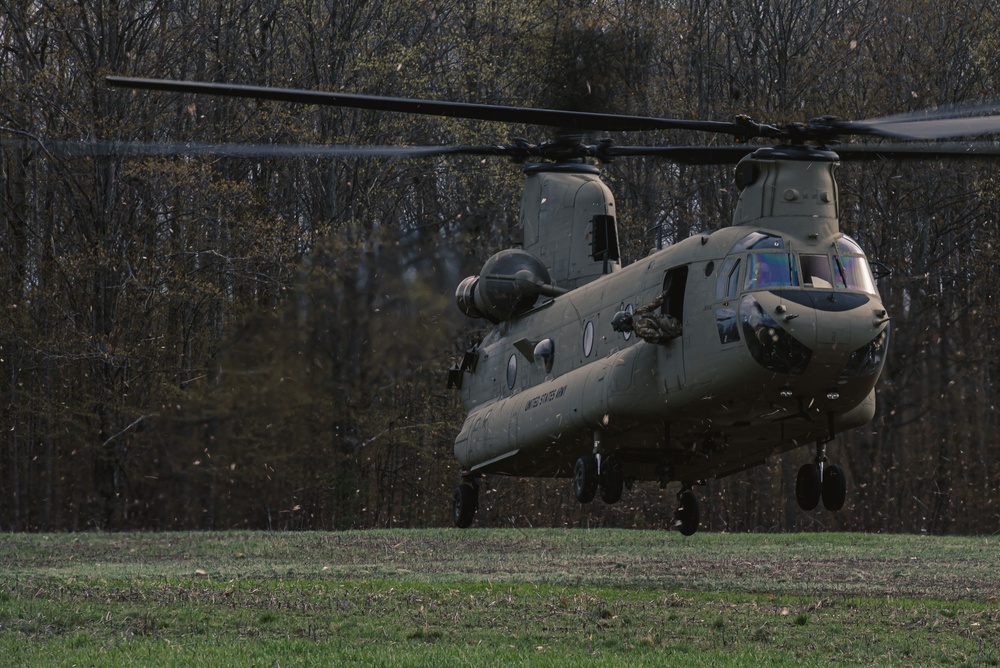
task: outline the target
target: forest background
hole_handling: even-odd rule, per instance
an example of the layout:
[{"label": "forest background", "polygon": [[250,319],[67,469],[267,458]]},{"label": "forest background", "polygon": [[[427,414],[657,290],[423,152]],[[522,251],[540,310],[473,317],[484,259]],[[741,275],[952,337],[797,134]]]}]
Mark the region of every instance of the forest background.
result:
[{"label": "forest background", "polygon": [[[523,106],[568,107],[654,116],[729,120],[739,112],[770,123],[829,114],[858,119],[995,96],[1000,76],[1000,9],[984,0],[609,0],[544,2],[539,0],[0,0],[0,295],[0,530],[9,531],[168,529],[406,527],[446,525],[457,465],[450,451],[464,415],[455,392],[446,389],[447,370],[482,326],[461,316],[452,300],[456,284],[509,242],[520,200],[520,167],[505,160],[115,155],[93,143],[80,155],[35,140],[380,144],[503,143],[519,135],[545,140],[544,130],[491,123],[110,89],[103,80],[109,74],[228,82]],[[841,513],[804,513],[794,502],[794,473],[808,455],[795,451],[748,472],[709,482],[703,493],[703,529],[732,531],[827,530],[995,534],[1000,528],[998,398],[1000,245],[996,166],[993,161],[885,162],[841,167],[842,228],[894,272],[878,284],[893,319],[892,353],[878,389],[878,412],[872,425],[838,437],[830,453],[848,471],[849,501]],[[625,261],[645,256],[658,237],[668,242],[729,224],[734,202],[731,167],[682,167],[642,157],[603,166],[616,198]],[[568,482],[489,478],[476,522],[486,525],[667,527],[675,490],[640,483],[617,505],[576,505]],[[617,138],[624,143],[708,143],[711,137],[674,132]]]}]

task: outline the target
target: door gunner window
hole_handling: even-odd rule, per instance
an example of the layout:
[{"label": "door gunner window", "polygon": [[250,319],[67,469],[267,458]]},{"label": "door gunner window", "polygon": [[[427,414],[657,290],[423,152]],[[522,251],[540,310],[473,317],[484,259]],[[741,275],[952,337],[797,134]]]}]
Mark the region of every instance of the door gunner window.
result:
[{"label": "door gunner window", "polygon": [[760,290],[778,287],[799,286],[798,272],[795,259],[790,253],[752,253],[747,256],[748,263],[744,285],[744,290]]}]

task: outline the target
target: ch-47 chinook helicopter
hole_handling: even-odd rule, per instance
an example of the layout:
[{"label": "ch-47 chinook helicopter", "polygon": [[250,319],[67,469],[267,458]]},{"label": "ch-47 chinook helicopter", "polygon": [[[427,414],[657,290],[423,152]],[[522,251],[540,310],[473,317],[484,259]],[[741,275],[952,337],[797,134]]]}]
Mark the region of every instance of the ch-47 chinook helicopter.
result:
[{"label": "ch-47 chinook helicopter", "polygon": [[[606,140],[588,145],[575,140],[490,146],[396,147],[316,147],[329,155],[503,155],[524,162],[524,189],[518,226],[520,248],[500,251],[457,287],[456,300],[464,315],[490,322],[492,328],[449,373],[449,386],[457,389],[469,412],[453,448],[463,470],[453,498],[453,520],[459,528],[471,525],[478,506],[478,479],[485,474],[571,478],[577,501],[617,503],[630,481],[680,482],[676,526],[685,536],[696,532],[700,515],[693,485],[748,469],[779,453],[811,444],[814,449],[797,476],[796,497],[802,509],[840,510],[847,494],[844,470],[827,459],[826,445],[837,433],[869,423],[875,412],[875,387],[887,356],[891,319],[880,298],[871,267],[861,247],[841,231],[836,170],[841,160],[996,155],[996,145],[971,143],[840,143],[847,135],[920,141],[997,133],[1000,121],[992,106],[970,106],[857,122],[824,117],[806,123],[760,124],[739,116],[733,123],[522,108],[222,84],[110,77],[113,86],[254,98],[486,120],[602,132],[684,130],[731,135],[735,146],[621,146]],[[686,164],[734,164],[739,197],[731,225],[687,238],[627,266],[621,266],[614,199],[593,162],[640,155]],[[774,142],[769,146],[746,145],[755,137]]]}]

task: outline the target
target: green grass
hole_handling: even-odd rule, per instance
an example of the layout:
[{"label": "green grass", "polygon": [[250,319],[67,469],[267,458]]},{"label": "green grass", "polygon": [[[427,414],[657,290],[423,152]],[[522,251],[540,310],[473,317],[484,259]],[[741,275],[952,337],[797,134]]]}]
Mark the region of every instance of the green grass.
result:
[{"label": "green grass", "polygon": [[348,531],[343,533],[251,533],[7,535],[0,540],[0,665],[239,665],[252,666],[361,665],[387,666],[480,665],[911,665],[1000,666],[1000,557],[997,539],[837,534],[765,535],[698,534],[686,540],[671,533],[612,530],[511,530]]}]

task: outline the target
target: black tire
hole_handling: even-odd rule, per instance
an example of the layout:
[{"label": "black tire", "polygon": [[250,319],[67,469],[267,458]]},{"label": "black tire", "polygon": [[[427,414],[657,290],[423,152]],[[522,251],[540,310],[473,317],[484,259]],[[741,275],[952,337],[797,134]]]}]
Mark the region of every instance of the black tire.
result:
[{"label": "black tire", "polygon": [[844,506],[846,499],[846,477],[842,468],[838,465],[830,465],[825,467],[822,484],[822,499],[824,507],[829,511],[838,511]]},{"label": "black tire", "polygon": [[596,457],[592,455],[587,455],[579,458],[576,463],[574,470],[574,493],[577,500],[581,503],[588,503],[592,501],[596,494],[598,486],[598,474]]},{"label": "black tire", "polygon": [[473,484],[464,483],[455,487],[454,491],[452,509],[452,516],[454,524],[459,528],[468,528],[473,522],[476,511],[478,507],[478,491]]},{"label": "black tire", "polygon": [[697,531],[700,521],[700,509],[697,496],[692,490],[688,489],[679,493],[678,498],[679,505],[675,515],[678,529],[683,536],[691,536]]},{"label": "black tire", "polygon": [[799,470],[796,482],[796,497],[799,507],[806,511],[812,511],[818,506],[823,490],[821,482],[819,467],[816,463],[803,465]]},{"label": "black tire", "polygon": [[621,464],[617,457],[609,456],[601,461],[600,484],[601,497],[604,502],[608,504],[613,504],[618,502],[622,497],[624,486],[624,472]]}]

